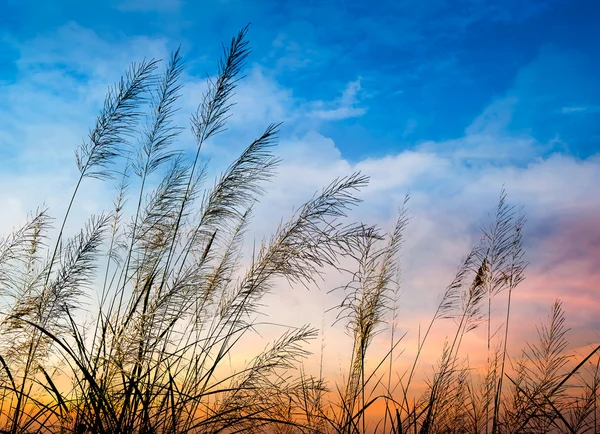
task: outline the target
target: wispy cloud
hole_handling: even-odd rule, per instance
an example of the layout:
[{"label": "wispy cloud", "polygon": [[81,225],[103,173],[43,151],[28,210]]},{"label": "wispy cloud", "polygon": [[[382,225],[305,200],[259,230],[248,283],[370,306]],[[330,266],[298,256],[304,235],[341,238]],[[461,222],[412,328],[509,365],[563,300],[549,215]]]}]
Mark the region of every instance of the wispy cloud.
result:
[{"label": "wispy cloud", "polygon": [[167,46],[167,38],[153,38],[145,36],[126,38],[122,35],[106,36],[102,37],[94,30],[84,27],[75,22],[71,21],[49,32],[41,32],[31,39],[15,42],[15,47],[21,54],[16,64],[22,73],[42,71],[46,69],[52,69],[57,72],[76,73],[84,77],[97,76],[103,79],[117,75],[133,61],[139,61],[144,58],[162,58],[168,53]]},{"label": "wispy cloud", "polygon": [[582,112],[589,113],[595,113],[600,112],[600,106],[567,106],[569,107],[564,107],[561,109],[561,113],[565,114],[584,113]]},{"label": "wispy cloud", "polygon": [[[272,43],[272,49],[269,57],[276,59],[275,63],[277,71],[297,71],[310,66],[321,63],[327,56],[326,50],[319,50],[314,41],[314,28],[308,23],[302,23],[301,25],[291,26],[284,32],[277,34]],[[297,37],[298,33],[302,35],[302,38]]]},{"label": "wispy cloud", "polygon": [[13,163],[3,169],[9,173],[25,172],[32,167],[46,166],[53,170],[72,161],[74,149],[86,136],[104,100],[107,90],[127,69],[132,61],[150,57],[165,58],[167,51],[165,40],[145,37],[107,41],[94,32],[72,22],[58,28],[54,33],[41,34],[30,40],[19,42],[15,47],[21,55],[16,62],[18,80],[0,88],[0,157]]},{"label": "wispy cloud", "polygon": [[360,77],[356,80],[348,83],[340,98],[330,102],[320,101],[315,101],[312,106],[312,110],[309,116],[328,121],[341,120],[363,116],[366,112],[366,107],[359,107],[359,96],[362,89]]}]

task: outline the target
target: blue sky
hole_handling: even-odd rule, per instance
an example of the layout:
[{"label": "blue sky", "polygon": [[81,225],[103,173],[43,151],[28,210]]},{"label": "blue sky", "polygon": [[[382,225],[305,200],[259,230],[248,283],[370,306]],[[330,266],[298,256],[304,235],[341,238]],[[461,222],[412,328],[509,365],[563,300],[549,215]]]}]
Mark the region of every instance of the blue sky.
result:
[{"label": "blue sky", "polygon": [[[569,324],[579,334],[576,343],[584,346],[598,324],[600,265],[598,220],[600,216],[600,25],[600,2],[591,0],[445,0],[367,1],[109,0],[103,2],[0,0],[0,186],[0,227],[8,229],[23,222],[28,212],[44,202],[58,219],[77,176],[73,152],[93,124],[108,86],[115,82],[131,62],[153,57],[164,58],[180,44],[187,63],[179,121],[184,127],[201,98],[206,73],[214,75],[222,44],[250,21],[249,38],[253,52],[238,89],[229,131],[209,144],[202,154],[218,165],[227,163],[271,122],[284,121],[278,153],[283,159],[278,177],[256,211],[255,234],[268,234],[280,219],[332,179],[359,169],[372,178],[354,217],[390,228],[406,192],[410,190],[410,230],[403,255],[406,312],[401,327],[415,331],[415,321],[429,316],[436,298],[475,239],[486,212],[492,210],[503,185],[513,203],[526,205],[529,276],[517,298],[515,332],[525,337],[534,334],[531,317],[544,317],[556,296],[564,300],[567,313],[576,311]],[[329,308],[326,296],[283,293],[272,299],[274,321],[287,310],[275,307],[297,303],[296,311],[279,318],[282,322],[310,320],[321,325],[321,307]],[[86,183],[72,229],[90,213],[106,208],[114,193],[110,186]],[[189,133],[182,135],[181,147],[194,148]]]},{"label": "blue sky", "polygon": [[[292,91],[296,100],[340,99],[350,83],[356,83],[354,94],[349,96],[348,104],[355,109],[322,126],[323,133],[334,140],[345,157],[353,160],[369,156],[378,156],[416,146],[422,141],[444,141],[461,137],[476,117],[495,101],[507,97],[515,99],[496,116],[509,117],[503,128],[507,134],[532,136],[545,145],[542,154],[560,151],[583,157],[594,154],[600,138],[600,90],[596,73],[600,68],[599,28],[600,4],[595,1],[537,0],[524,2],[515,0],[441,0],[384,2],[346,1],[237,1],[129,0],[94,2],[64,1],[5,1],[0,18],[0,32],[4,42],[0,48],[0,79],[13,84],[22,76],[16,63],[19,58],[19,45],[41,35],[50,35],[62,26],[74,23],[97,34],[99,38],[116,42],[136,37],[165,38],[170,49],[181,43],[193,75],[214,71],[214,60],[223,41],[248,22],[252,23],[250,36],[253,48],[252,61],[260,64],[263,74]],[[71,72],[86,75],[85,70]]]}]

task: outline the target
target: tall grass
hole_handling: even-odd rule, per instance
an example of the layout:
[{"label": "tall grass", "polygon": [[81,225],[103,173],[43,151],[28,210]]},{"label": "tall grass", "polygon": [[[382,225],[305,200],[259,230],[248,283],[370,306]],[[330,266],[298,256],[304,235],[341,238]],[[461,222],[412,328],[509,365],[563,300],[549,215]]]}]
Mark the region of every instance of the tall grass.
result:
[{"label": "tall grass", "polygon": [[[53,221],[46,209],[37,210],[23,227],[0,239],[0,289],[2,296],[0,358],[0,399],[2,432],[187,433],[251,432],[306,433],[495,433],[598,432],[597,402],[600,379],[600,360],[595,347],[574,366],[568,355],[564,314],[559,300],[553,305],[548,324],[539,327],[539,343],[530,343],[519,358],[507,355],[512,294],[523,280],[526,266],[522,244],[523,214],[507,203],[504,191],[480,241],[463,260],[426,328],[419,334],[416,358],[398,377],[395,363],[403,337],[396,329],[401,271],[398,260],[408,222],[408,196],[389,235],[379,228],[346,221],[346,212],[360,202],[355,193],[368,184],[368,177],[355,173],[333,181],[303,205],[255,250],[249,266],[241,272],[243,241],[256,203],[279,162],[274,152],[279,125],[269,125],[216,180],[213,187],[205,187],[206,167],[199,156],[204,145],[225,129],[242,69],[249,54],[246,27],[228,45],[190,123],[197,147],[190,160],[174,147],[182,128],[174,124],[185,64],[178,49],[163,66],[156,60],[135,64],[110,91],[87,140],[77,150],[78,179],[54,240],[48,238]],[[328,268],[341,268],[343,262],[349,277],[340,306],[334,307],[353,342],[344,381],[329,385],[322,373],[311,377],[301,366],[308,353],[306,344],[318,336],[318,330],[308,325],[285,332],[240,370],[227,369],[227,362],[243,338],[254,332],[263,297],[283,281],[303,285],[314,284]],[[71,238],[64,236],[72,211],[78,204],[80,186],[90,178],[119,181],[113,210],[90,217],[83,229]],[[434,325],[441,320],[453,325],[424,393],[419,396],[412,391],[422,355]],[[487,367],[474,370],[460,353],[464,336],[483,324],[487,331]],[[369,352],[376,335],[388,328],[392,331],[387,355],[371,363]],[[492,302],[500,293],[506,293],[505,320],[496,330],[492,324]],[[97,293],[92,320],[83,321],[82,300]],[[378,421],[371,416],[377,406],[383,409]],[[129,215],[128,201],[135,205]]]}]

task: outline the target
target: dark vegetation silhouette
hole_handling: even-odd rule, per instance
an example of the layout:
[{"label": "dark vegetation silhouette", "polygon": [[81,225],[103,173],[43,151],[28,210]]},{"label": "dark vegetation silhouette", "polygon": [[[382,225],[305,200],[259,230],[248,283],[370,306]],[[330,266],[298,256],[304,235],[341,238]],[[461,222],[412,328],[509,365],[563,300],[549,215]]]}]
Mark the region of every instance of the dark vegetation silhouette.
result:
[{"label": "dark vegetation silhouette", "polygon": [[[539,342],[530,343],[519,358],[507,355],[512,294],[523,280],[526,266],[521,236],[525,220],[521,210],[507,203],[504,191],[480,241],[463,260],[426,328],[419,335],[417,354],[409,368],[395,379],[392,374],[402,337],[395,328],[400,271],[398,257],[408,220],[405,200],[393,230],[388,235],[376,227],[346,222],[346,212],[360,202],[355,195],[369,180],[358,172],[335,180],[303,205],[256,249],[246,270],[240,274],[242,242],[255,204],[279,162],[273,152],[279,125],[269,125],[209,188],[205,188],[206,167],[199,156],[203,146],[224,129],[233,104],[232,97],[249,52],[245,27],[224,50],[217,75],[209,84],[190,123],[197,147],[191,161],[173,147],[182,129],[173,123],[184,64],[178,49],[162,68],[157,60],[135,64],[109,92],[87,140],[76,150],[79,177],[54,242],[47,238],[52,222],[46,209],[37,210],[23,227],[0,239],[0,288],[3,302],[0,320],[0,401],[3,432],[126,433],[223,433],[235,432],[312,433],[573,433],[598,432],[597,409],[600,366],[596,347],[574,364],[568,354],[563,310],[558,300],[552,307],[548,324],[539,327]],[[308,286],[341,261],[351,265],[338,313],[354,342],[344,382],[331,385],[321,375],[309,376],[300,365],[309,354],[305,344],[319,335],[317,329],[306,326],[285,332],[239,371],[227,371],[226,361],[243,337],[254,331],[262,297],[283,281]],[[64,234],[81,185],[89,178],[120,181],[112,211],[91,217],[79,233],[67,240]],[[421,354],[435,322],[450,321],[455,331],[448,336],[424,394],[417,398],[411,394]],[[487,365],[483,372],[474,372],[460,351],[464,336],[480,325],[487,329]],[[367,363],[372,339],[388,325],[391,332],[389,352],[372,366]],[[80,323],[82,299],[96,292],[93,321]],[[504,323],[492,324],[492,305],[500,293],[506,295]],[[376,405],[384,408],[383,417],[374,421],[367,416]],[[132,216],[125,213],[127,200],[135,205]],[[159,184],[149,181],[156,174],[163,176]]]}]

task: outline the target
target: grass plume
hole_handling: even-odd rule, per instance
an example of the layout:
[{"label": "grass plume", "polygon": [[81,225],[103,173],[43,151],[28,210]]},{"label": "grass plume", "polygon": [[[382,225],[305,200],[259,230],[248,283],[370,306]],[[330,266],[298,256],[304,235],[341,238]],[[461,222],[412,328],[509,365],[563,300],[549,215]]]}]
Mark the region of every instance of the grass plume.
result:
[{"label": "grass plume", "polygon": [[[175,123],[185,63],[179,48],[173,52],[159,73],[160,60],[135,63],[109,92],[87,140],[77,149],[75,162],[80,172],[54,240],[48,237],[54,223],[46,208],[34,212],[23,226],[0,238],[0,431],[11,433],[257,433],[390,434],[598,432],[597,406],[600,377],[599,345],[577,360],[568,351],[566,317],[559,300],[553,306],[547,323],[538,328],[539,342],[529,344],[519,357],[511,357],[507,350],[513,291],[524,281],[527,264],[522,241],[525,218],[521,209],[509,204],[504,189],[480,239],[464,257],[422,333],[419,326],[416,355],[407,366],[396,366],[406,334],[396,329],[402,312],[399,302],[402,285],[399,258],[409,225],[407,196],[389,233],[378,227],[348,220],[348,212],[360,204],[358,193],[368,185],[368,177],[357,172],[332,180],[279,224],[270,236],[260,241],[249,259],[242,256],[255,205],[265,192],[280,162],[275,153],[280,124],[270,123],[210,185],[202,152],[204,146],[225,130],[234,106],[235,90],[250,53],[246,26],[225,46],[214,77],[207,79],[207,87],[189,121],[196,148],[189,155],[176,148],[183,127]],[[263,300],[285,283],[303,289],[326,284],[327,272],[339,271],[348,283],[332,290],[343,294],[337,310],[337,322],[345,326],[351,345],[341,381],[333,382],[323,376],[323,354],[318,375],[311,375],[304,365],[311,355],[308,345],[320,332],[309,324],[288,328],[244,364],[231,363],[242,343],[267,324],[260,322]],[[71,213],[78,203],[81,185],[92,177],[103,182],[118,182],[112,210],[90,217],[84,227],[69,238],[65,229]],[[481,327],[485,335],[486,367],[472,367],[464,351],[464,338]],[[438,322],[448,334],[436,364],[430,372],[422,367],[422,357]],[[384,356],[373,357],[375,343],[386,330],[391,334]],[[493,301],[500,295],[508,296],[499,311],[504,323],[494,329]],[[425,376],[427,386],[420,396],[414,392],[416,378]]]}]

